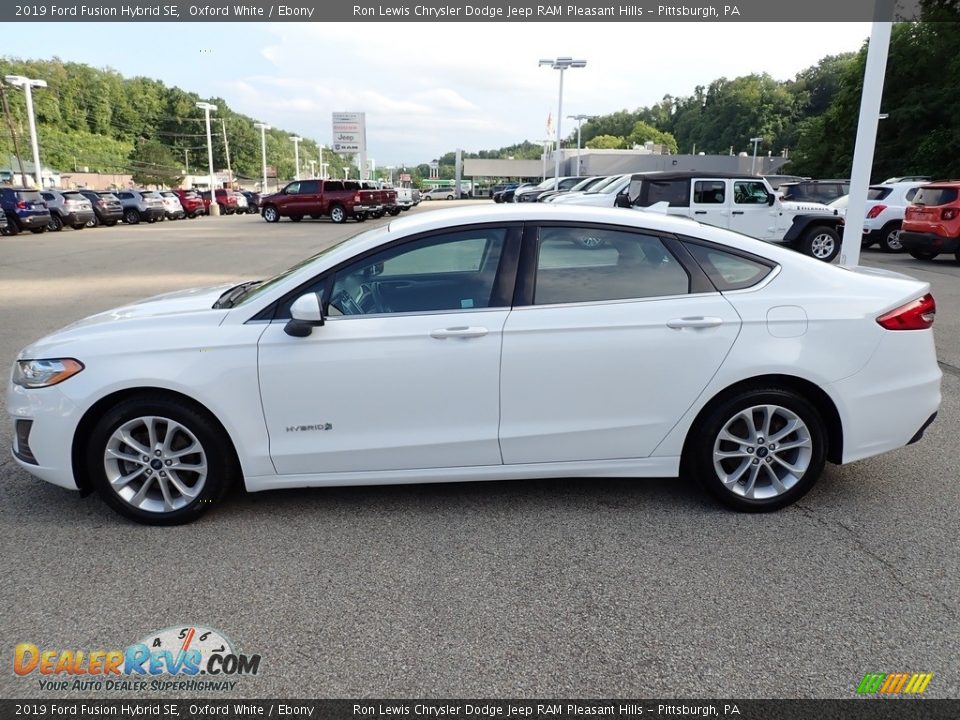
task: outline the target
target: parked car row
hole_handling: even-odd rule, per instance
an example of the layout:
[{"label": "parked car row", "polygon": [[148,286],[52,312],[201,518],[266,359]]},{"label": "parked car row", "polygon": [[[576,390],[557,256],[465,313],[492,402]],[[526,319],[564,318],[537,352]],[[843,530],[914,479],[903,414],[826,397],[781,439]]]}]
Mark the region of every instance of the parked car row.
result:
[{"label": "parked car row", "polygon": [[[37,189],[19,187],[0,187],[0,234],[13,235],[27,231],[38,233],[62,230],[65,226],[79,230],[87,227],[112,226],[122,221],[126,224],[195,218],[209,213],[210,193],[179,189],[158,191],[138,189],[117,190],[113,191]],[[256,213],[260,212],[260,197],[258,193],[218,189],[215,194],[221,214]]]}]

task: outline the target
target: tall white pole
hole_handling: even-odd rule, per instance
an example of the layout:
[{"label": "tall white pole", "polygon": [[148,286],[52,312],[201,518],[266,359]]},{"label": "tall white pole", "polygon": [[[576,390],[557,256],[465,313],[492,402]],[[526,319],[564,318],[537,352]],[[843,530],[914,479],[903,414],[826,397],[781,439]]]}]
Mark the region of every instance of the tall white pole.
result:
[{"label": "tall white pole", "polygon": [[213,156],[212,151],[212,135],[211,130],[210,111],[217,111],[217,106],[204,102],[199,102],[195,105],[205,111],[205,119],[208,150],[208,161],[210,192],[209,216],[220,216],[219,206],[216,200],[216,180],[214,172]]},{"label": "tall white pole", "polygon": [[23,76],[9,75],[4,78],[11,84],[24,89],[28,118],[28,123],[31,139],[31,144],[34,167],[34,177],[38,188],[43,188],[42,171],[40,161],[38,139],[32,97],[32,87],[47,87],[46,80],[30,79]]},{"label": "tall white pole", "polygon": [[[892,25],[891,21],[873,22],[864,75],[859,118],[853,160],[850,188],[840,255],[840,264],[846,267],[856,267],[859,262],[867,197],[872,169],[882,96]],[[878,0],[874,17],[893,17],[893,0]]]},{"label": "tall white pole", "polygon": [[324,168],[326,164],[323,161],[323,153],[324,145],[318,145],[319,159],[319,163],[321,170],[321,178],[326,179]]},{"label": "tall white pole", "polygon": [[289,139],[294,143],[295,159],[295,180],[299,181],[301,179],[300,174],[299,151],[299,144],[302,140],[302,138],[298,136],[289,136]]},{"label": "tall white pole", "polygon": [[265,132],[271,127],[263,123],[256,123],[253,125],[261,130],[262,169],[262,185],[261,192],[264,193],[268,192],[267,183],[267,170],[266,147]]},{"label": "tall white pole", "polygon": [[756,163],[758,143],[763,139],[759,137],[755,137],[750,139],[753,144],[753,152],[751,168],[751,175],[756,175]]},{"label": "tall white pole", "polygon": [[561,129],[562,123],[563,83],[565,68],[561,67],[559,73],[560,74],[558,108],[556,137],[555,158],[554,191],[559,190],[560,166],[560,150],[562,135]]}]

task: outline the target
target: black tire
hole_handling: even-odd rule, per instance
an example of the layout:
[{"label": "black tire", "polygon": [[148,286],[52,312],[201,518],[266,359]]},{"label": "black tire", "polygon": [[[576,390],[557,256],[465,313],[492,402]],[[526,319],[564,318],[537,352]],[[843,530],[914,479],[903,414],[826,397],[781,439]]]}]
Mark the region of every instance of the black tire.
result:
[{"label": "black tire", "polygon": [[393,207],[395,208],[392,208],[387,211],[390,216],[395,216],[399,215],[403,208],[397,207]]},{"label": "black tire", "polygon": [[291,215],[289,219],[293,222],[301,222],[304,216],[300,215]]},{"label": "black tire", "polygon": [[263,208],[261,215],[265,221],[273,223],[279,222],[280,218],[279,212],[275,206],[268,205]]},{"label": "black tire", "polygon": [[139,211],[135,209],[129,209],[124,212],[124,223],[134,225],[140,223],[141,217]]},{"label": "black tire", "polygon": [[30,231],[34,234],[42,234],[47,231],[47,227],[45,226],[41,226],[43,227],[31,228],[30,227]]},{"label": "black tire", "polygon": [[318,220],[322,218],[322,215],[318,214],[311,214],[310,217],[311,219]]},{"label": "black tire", "polygon": [[909,253],[913,258],[920,260],[927,260],[927,261],[935,259],[940,253],[934,251],[918,250],[910,250]]},{"label": "black tire", "polygon": [[385,211],[381,210],[380,211],[376,211],[370,214],[370,216],[374,219],[379,219],[383,217],[385,213]]},{"label": "black tire", "polygon": [[347,221],[347,213],[344,207],[339,204],[335,204],[330,207],[329,212],[332,222],[336,224],[341,224]]},{"label": "black tire", "polygon": [[16,219],[8,216],[8,223],[5,229],[5,234],[9,236],[15,236],[22,231]]},{"label": "black tire", "polygon": [[71,227],[75,230],[82,230],[86,228],[88,224],[84,223],[80,223],[82,224],[75,224]]},{"label": "black tire", "polygon": [[[217,422],[207,414],[184,403],[164,396],[132,397],[115,405],[98,420],[84,446],[88,448],[85,465],[93,486],[106,503],[117,512],[137,522],[150,525],[177,525],[191,522],[207,511],[219,500],[238,474],[232,446]],[[187,429],[199,444],[205,457],[207,472],[202,488],[197,496],[178,509],[169,511],[154,511],[136,507],[125,500],[111,487],[104,461],[104,457],[111,435],[122,425],[135,419],[148,418],[166,418]],[[160,467],[153,478],[153,487],[148,489],[148,494],[159,500],[158,475],[164,469]],[[200,479],[196,473],[184,472],[179,479],[185,486]],[[132,470],[142,464],[137,460],[133,462],[124,461],[117,466]],[[130,436],[137,434],[134,428]],[[125,454],[131,449],[127,446]]]},{"label": "black tire", "polygon": [[814,226],[808,230],[800,244],[800,251],[804,254],[826,262],[832,262],[840,252],[840,236],[836,229],[828,226]]},{"label": "black tire", "polygon": [[899,239],[901,224],[900,222],[891,222],[884,226],[881,231],[879,243],[880,248],[883,252],[890,253],[903,253],[904,249]]},{"label": "black tire", "polygon": [[358,213],[353,216],[355,221],[359,223],[360,222],[365,222],[368,218],[366,214],[364,213]]},{"label": "black tire", "polygon": [[217,203],[219,209],[219,213],[222,217],[226,215],[231,214],[223,204],[219,203]]},{"label": "black tire", "polygon": [[[767,512],[777,510],[795,502],[808,492],[821,476],[825,462],[827,438],[825,424],[817,409],[801,395],[791,390],[774,387],[759,387],[744,390],[722,399],[707,410],[691,430],[684,451],[684,465],[708,491],[728,507],[745,512]],[[763,444],[747,439],[746,421],[740,415],[745,409],[773,406],[784,414],[772,413],[769,428],[773,438],[786,425],[786,416],[793,415],[801,421],[805,432],[796,431],[783,437],[784,444],[807,440],[810,446],[771,451],[765,437]],[[743,437],[746,442],[736,449],[738,445],[719,436],[726,427],[736,437]],[[798,478],[776,460],[782,456],[783,461],[794,466],[805,464],[805,469]],[[743,450],[744,456],[715,460],[715,451],[731,454]],[[770,472],[783,473],[780,493],[770,477]],[[754,473],[754,498],[745,497]],[[762,424],[763,413],[758,410],[753,416],[755,424]],[[728,485],[720,478],[720,471],[728,477]]]},{"label": "black tire", "polygon": [[51,221],[47,224],[47,229],[54,232],[59,232],[63,230],[64,224],[62,218],[57,214],[51,212]]},{"label": "black tire", "polygon": [[100,219],[98,215],[94,214],[93,219],[87,223],[86,222],[86,227],[96,228],[102,224]]},{"label": "black tire", "polygon": [[101,223],[105,226],[108,227],[112,227],[116,225],[118,221],[116,220],[108,220]]}]

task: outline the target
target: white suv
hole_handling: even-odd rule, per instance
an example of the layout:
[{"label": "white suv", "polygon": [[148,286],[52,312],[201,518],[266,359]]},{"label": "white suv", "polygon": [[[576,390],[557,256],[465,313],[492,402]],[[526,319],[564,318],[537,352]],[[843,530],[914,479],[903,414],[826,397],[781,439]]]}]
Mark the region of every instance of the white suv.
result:
[{"label": "white suv", "polygon": [[868,247],[877,243],[884,252],[898,253],[903,251],[899,236],[902,222],[904,218],[906,207],[910,204],[923,182],[899,182],[875,185],[870,187],[866,206],[866,215],[863,228],[862,247]]}]

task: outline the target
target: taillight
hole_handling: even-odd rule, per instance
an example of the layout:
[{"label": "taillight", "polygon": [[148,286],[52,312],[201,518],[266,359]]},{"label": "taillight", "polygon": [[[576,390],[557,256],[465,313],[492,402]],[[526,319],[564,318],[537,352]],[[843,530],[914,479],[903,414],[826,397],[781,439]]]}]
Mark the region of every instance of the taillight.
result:
[{"label": "taillight", "polygon": [[360,204],[361,202],[361,197],[359,193],[357,193],[354,197],[353,201],[355,205],[356,204]]},{"label": "taillight", "polygon": [[887,330],[920,330],[930,328],[934,322],[936,310],[936,304],[932,295],[928,293],[922,297],[884,314],[877,318],[877,322]]},{"label": "taillight", "polygon": [[866,217],[869,219],[873,219],[880,215],[887,207],[886,205],[878,204],[871,208],[867,213]]},{"label": "taillight", "polygon": [[960,212],[959,208],[951,207],[949,208],[945,208],[941,210],[941,220],[952,220],[956,218]]},{"label": "taillight", "polygon": [[18,200],[16,204],[17,209],[26,209],[27,205],[25,201],[22,200]]},{"label": "taillight", "polygon": [[106,202],[102,199],[97,201],[97,205],[101,207],[104,207],[106,204]]}]

